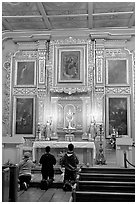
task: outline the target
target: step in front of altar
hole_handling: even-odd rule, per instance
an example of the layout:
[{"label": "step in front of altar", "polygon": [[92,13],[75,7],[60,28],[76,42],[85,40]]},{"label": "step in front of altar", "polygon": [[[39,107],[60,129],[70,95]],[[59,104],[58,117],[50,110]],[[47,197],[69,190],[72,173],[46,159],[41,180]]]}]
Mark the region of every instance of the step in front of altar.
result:
[{"label": "step in front of altar", "polygon": [[[41,170],[41,166],[37,166],[37,167],[34,168],[36,169],[32,169],[32,178],[30,183],[30,187],[40,187],[40,185],[42,178]],[[55,167],[54,170],[54,174],[55,172],[54,176],[54,180],[52,185],[51,188],[62,188],[63,184],[63,177],[64,177],[63,173],[59,167]]]}]

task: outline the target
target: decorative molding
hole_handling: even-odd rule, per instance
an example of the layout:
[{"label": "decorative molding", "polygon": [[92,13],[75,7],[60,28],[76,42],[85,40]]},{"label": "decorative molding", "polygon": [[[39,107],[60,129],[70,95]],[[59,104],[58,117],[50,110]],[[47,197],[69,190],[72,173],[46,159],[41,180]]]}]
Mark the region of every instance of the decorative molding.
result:
[{"label": "decorative molding", "polygon": [[[20,51],[25,50],[26,52],[26,50],[30,51],[28,50],[36,50],[38,46],[39,45],[35,42],[19,42],[17,43],[18,49],[18,50],[22,50]],[[15,39],[12,40],[16,43]]]},{"label": "decorative molding", "polygon": [[47,89],[45,88],[43,89],[39,89],[37,90],[37,94],[38,98],[44,98],[47,94]]},{"label": "decorative molding", "polygon": [[[86,92],[92,89],[93,67],[93,62],[94,64],[92,49],[92,44],[90,40],[76,39],[77,38],[68,37],[68,38],[61,40],[54,40],[50,42],[49,52],[50,51],[49,59],[46,63],[47,75],[47,84],[48,88],[47,89],[52,92],[63,93],[61,92],[68,93],[70,96],[72,93],[81,92]],[[72,84],[65,83],[61,84],[55,84],[54,86],[54,81],[55,75],[54,71],[55,67],[55,62],[54,58],[55,54],[55,49],[56,45],[59,49],[62,45],[70,46],[68,45],[79,45],[81,46],[86,44],[87,46],[86,51],[88,56],[87,57],[88,61],[87,62],[87,70],[86,72],[87,76],[85,80],[84,84],[77,84],[77,82],[74,88],[72,85]],[[92,55],[92,59],[91,57]]]},{"label": "decorative molding", "polygon": [[53,89],[52,87],[51,92],[55,92],[62,93],[62,92],[66,93],[70,95],[77,92],[80,93],[87,92],[91,91],[91,88],[86,87],[76,88],[72,88],[68,87],[70,88],[63,87],[65,88],[56,87],[54,88]]},{"label": "decorative molding", "polygon": [[6,133],[8,136],[10,125],[10,106],[11,108],[10,103],[10,91],[11,75],[11,54],[9,59],[8,57],[8,59],[5,63],[4,61],[3,67],[5,71],[6,69],[6,75],[4,87],[3,98],[4,99],[3,102],[2,120],[2,121],[5,126]]},{"label": "decorative molding", "polygon": [[104,87],[103,86],[101,87],[95,87],[95,93],[104,93]]},{"label": "decorative molding", "polygon": [[106,87],[105,89],[105,93],[108,94],[131,94],[131,88],[129,87],[113,87],[115,88],[111,87]]},{"label": "decorative molding", "polygon": [[116,48],[114,49],[118,48],[116,49],[120,48],[120,49],[125,47],[126,45],[127,40],[105,40],[104,46],[106,49],[109,48],[113,49]]},{"label": "decorative molding", "polygon": [[[112,57],[123,56],[123,54],[122,49],[105,49],[104,53],[105,55],[105,57]],[[125,56],[125,55],[124,54],[124,56]]]},{"label": "decorative molding", "polygon": [[93,41],[95,39],[99,39],[114,40],[122,40],[120,39],[126,40],[130,40],[132,36],[132,34],[122,34],[124,33],[120,34],[122,33],[116,34],[115,34],[108,32],[98,32],[94,33],[90,33],[90,37]]},{"label": "decorative molding", "polygon": [[46,49],[42,49],[41,51],[41,49],[37,51],[38,55],[38,59],[45,59],[46,57]]},{"label": "decorative molding", "polygon": [[94,43],[93,43],[90,41],[88,41],[88,77],[87,75],[88,81],[88,87],[93,87],[93,75],[94,61],[94,48],[93,50]]},{"label": "decorative molding", "polygon": [[3,68],[7,70],[8,69],[10,68],[11,64],[9,61],[5,61],[3,65]]},{"label": "decorative molding", "polygon": [[37,88],[13,88],[13,95],[36,95],[37,93]]},{"label": "decorative molding", "polygon": [[39,80],[39,84],[45,84],[45,77],[46,79],[45,74],[45,68],[46,70],[45,63],[45,59],[40,59],[40,57],[38,63],[39,61],[39,78],[38,76]]},{"label": "decorative molding", "polygon": [[81,39],[77,39],[70,36],[70,37],[67,38],[62,40],[54,40],[55,45],[56,44],[60,44],[58,45],[62,44],[60,45],[64,44],[62,45],[67,44],[86,44],[87,42],[87,40]]},{"label": "decorative molding", "polygon": [[37,59],[37,51],[25,51],[21,50],[21,51],[16,52],[15,57],[15,59],[26,59],[24,60],[31,59],[35,59],[33,58]]}]

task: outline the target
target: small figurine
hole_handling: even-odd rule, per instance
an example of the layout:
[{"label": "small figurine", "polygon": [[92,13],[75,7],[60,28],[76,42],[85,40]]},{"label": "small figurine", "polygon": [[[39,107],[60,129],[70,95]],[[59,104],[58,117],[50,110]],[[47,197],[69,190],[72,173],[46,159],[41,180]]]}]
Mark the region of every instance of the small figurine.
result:
[{"label": "small figurine", "polygon": [[104,156],[103,151],[102,143],[100,143],[99,152],[96,162],[98,164],[102,164],[100,165],[106,164],[106,161]]}]

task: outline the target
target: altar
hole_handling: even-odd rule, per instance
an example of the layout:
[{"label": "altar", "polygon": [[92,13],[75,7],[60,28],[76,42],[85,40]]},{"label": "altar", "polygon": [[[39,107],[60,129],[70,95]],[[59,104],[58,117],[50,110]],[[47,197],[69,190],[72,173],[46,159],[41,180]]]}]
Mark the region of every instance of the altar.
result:
[{"label": "altar", "polygon": [[[65,141],[35,141],[33,145],[33,161],[37,161],[35,162],[38,163],[41,156],[45,151],[45,147],[48,146],[52,147],[51,148],[51,153],[57,158],[59,153],[63,150],[67,151],[68,144],[71,142]],[[93,166],[93,164],[95,157],[96,153],[95,146],[94,142],[78,142],[74,141],[76,142],[72,142],[74,146],[74,150],[78,157],[80,165],[81,164],[87,164],[91,166]]]}]

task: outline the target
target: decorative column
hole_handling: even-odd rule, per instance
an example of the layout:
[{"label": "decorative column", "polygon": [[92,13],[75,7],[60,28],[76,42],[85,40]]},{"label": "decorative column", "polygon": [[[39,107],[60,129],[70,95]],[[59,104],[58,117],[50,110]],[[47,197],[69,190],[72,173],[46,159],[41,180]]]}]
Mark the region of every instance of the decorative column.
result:
[{"label": "decorative column", "polygon": [[47,76],[46,61],[48,60],[49,56],[49,35],[47,40],[41,40],[37,41],[38,47],[38,92],[37,96],[38,98],[37,102],[38,108],[37,128],[37,135],[36,140],[44,140],[45,138],[43,131],[45,127],[46,123],[46,117],[47,119],[46,112],[46,108],[45,107],[48,102],[49,105],[49,97],[47,91]]}]

